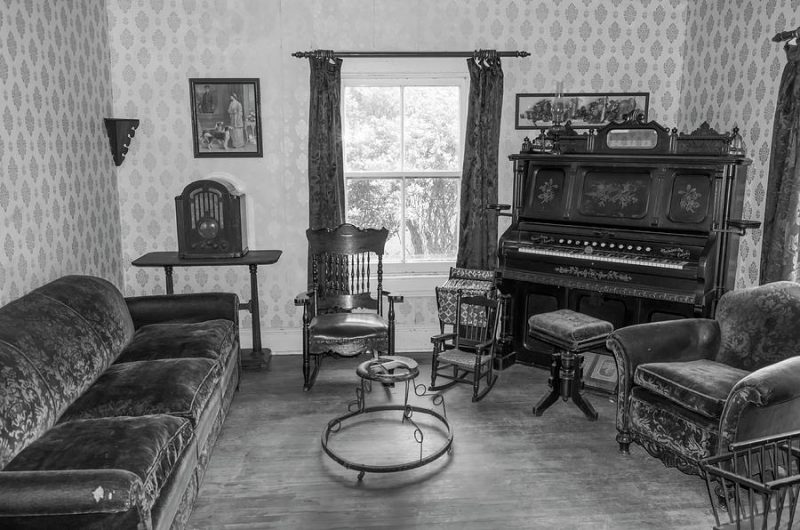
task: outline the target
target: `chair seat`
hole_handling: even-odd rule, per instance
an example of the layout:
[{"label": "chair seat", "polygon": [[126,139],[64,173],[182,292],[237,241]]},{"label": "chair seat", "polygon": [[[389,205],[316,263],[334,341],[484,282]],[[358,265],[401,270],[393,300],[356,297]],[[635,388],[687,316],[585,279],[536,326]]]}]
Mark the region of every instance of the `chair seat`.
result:
[{"label": "chair seat", "polygon": [[481,366],[485,366],[490,362],[491,358],[489,355],[482,355],[460,349],[454,349],[446,350],[439,354],[438,358],[440,363],[447,363],[458,366],[460,368],[468,370],[474,369],[477,358]]},{"label": "chair seat", "polygon": [[646,389],[705,417],[715,419],[720,417],[730,391],[737,382],[750,372],[710,360],[703,359],[685,362],[647,363],[639,366],[634,373],[634,383]]},{"label": "chair seat", "polygon": [[349,356],[358,354],[368,351],[388,352],[389,334],[389,327],[387,322],[376,313],[332,313],[318,315],[312,319],[309,325],[309,354],[320,354],[332,351],[339,355]]}]

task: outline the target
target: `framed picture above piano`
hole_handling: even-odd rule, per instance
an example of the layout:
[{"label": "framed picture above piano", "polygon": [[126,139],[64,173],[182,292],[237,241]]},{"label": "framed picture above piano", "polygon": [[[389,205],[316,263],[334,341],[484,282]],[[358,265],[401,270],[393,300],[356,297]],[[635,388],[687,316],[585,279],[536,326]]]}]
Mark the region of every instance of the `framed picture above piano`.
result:
[{"label": "framed picture above piano", "polygon": [[607,93],[566,93],[562,94],[550,93],[521,93],[516,95],[515,129],[545,129],[569,121],[573,129],[597,128],[630,115],[643,115],[643,119],[647,120],[649,101],[649,92],[609,92]]}]

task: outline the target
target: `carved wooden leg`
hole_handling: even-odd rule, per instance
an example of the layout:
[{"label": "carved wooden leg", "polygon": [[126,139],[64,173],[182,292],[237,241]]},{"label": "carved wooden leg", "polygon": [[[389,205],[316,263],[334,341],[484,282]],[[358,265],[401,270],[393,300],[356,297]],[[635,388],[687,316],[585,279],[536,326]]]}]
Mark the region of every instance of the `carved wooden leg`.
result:
[{"label": "carved wooden leg", "polygon": [[533,414],[536,416],[541,416],[543,412],[555,402],[556,402],[560,395],[560,378],[559,374],[561,369],[560,354],[554,354],[551,366],[551,375],[548,380],[548,384],[550,388],[550,392],[541,398],[539,402],[533,407]]},{"label": "carved wooden leg", "polygon": [[629,448],[632,440],[630,434],[626,431],[619,431],[616,436],[616,440],[619,445],[619,452],[626,455],[630,454]]}]

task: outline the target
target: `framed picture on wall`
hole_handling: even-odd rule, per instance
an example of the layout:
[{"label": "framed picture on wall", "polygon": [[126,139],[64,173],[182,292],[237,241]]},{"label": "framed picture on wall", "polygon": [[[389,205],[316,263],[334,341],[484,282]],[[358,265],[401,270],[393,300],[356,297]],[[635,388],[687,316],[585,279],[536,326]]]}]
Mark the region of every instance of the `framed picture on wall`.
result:
[{"label": "framed picture on wall", "polygon": [[557,119],[562,124],[569,120],[573,129],[597,128],[614,121],[621,121],[624,116],[632,113],[643,114],[646,122],[647,119],[650,93],[642,92],[634,93],[565,93],[558,97],[556,93],[516,94],[515,129],[535,129],[548,128],[554,125]]},{"label": "framed picture on wall", "polygon": [[259,79],[255,78],[190,78],[191,115],[194,157],[262,157],[261,119],[260,104]]}]

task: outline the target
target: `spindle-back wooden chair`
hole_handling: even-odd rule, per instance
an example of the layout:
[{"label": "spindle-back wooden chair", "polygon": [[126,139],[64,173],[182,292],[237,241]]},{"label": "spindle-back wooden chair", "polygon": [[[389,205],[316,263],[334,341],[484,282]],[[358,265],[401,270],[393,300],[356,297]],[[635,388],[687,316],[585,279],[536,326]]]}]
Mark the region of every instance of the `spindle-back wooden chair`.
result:
[{"label": "spindle-back wooden chair", "polygon": [[[310,229],[306,231],[309,247],[309,265],[311,269],[311,289],[295,298],[295,305],[303,305],[303,362],[304,390],[310,390],[317,378],[322,358],[326,356],[352,357],[363,353],[392,355],[395,347],[395,304],[403,301],[403,296],[394,296],[383,290],[383,256],[388,233],[387,229],[362,228],[346,223],[331,229]],[[384,299],[388,300],[388,312],[384,318]]]}]

